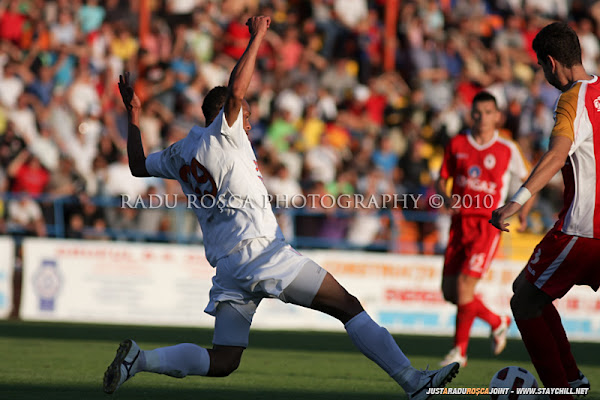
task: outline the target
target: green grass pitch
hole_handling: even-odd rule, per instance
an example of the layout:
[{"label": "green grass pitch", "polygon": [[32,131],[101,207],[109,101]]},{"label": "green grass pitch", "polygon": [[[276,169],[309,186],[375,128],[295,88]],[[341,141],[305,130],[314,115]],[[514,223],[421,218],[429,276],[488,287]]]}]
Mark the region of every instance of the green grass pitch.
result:
[{"label": "green grass pitch", "polygon": [[[131,399],[207,399],[230,400],[234,399],[371,400],[406,399],[404,393],[384,372],[354,349],[348,337],[340,333],[252,331],[250,341],[250,347],[244,354],[240,368],[231,376],[224,378],[189,377],[180,379],[145,373],[139,374],[110,397],[102,392],[101,382],[106,366],[111,362],[120,341],[125,338],[133,338],[145,349],[185,342],[191,342],[206,346],[211,344],[211,330],[206,329],[75,324],[36,323],[0,320],[0,400]],[[469,363],[449,386],[458,387],[486,387],[492,375],[503,366],[518,365],[534,371],[524,347],[519,340],[511,340],[503,354],[497,358],[490,356],[489,341],[484,339],[472,339],[469,355]],[[396,339],[415,367],[424,368],[428,362],[433,369],[451,346],[451,338],[397,335]],[[600,343],[573,343],[573,350],[581,368],[591,381],[592,390],[587,399],[600,399]],[[437,396],[457,400],[460,396]]]}]

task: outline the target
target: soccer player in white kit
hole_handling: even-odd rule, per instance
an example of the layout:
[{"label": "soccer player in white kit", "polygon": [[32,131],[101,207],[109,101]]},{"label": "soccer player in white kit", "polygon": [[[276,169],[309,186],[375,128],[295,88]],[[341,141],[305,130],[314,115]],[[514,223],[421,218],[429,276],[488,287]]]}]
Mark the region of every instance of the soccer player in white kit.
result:
[{"label": "soccer player in white kit", "polygon": [[188,343],[143,351],[133,340],[127,339],[120,344],[116,356],[104,375],[104,392],[112,393],[137,372],[154,372],[181,378],[190,375],[217,377],[227,376],[238,368],[244,350],[247,346],[252,318],[262,298],[278,298],[283,301],[323,312],[341,321],[356,347],[388,373],[407,392],[409,399],[427,399],[427,388],[444,386],[458,373],[459,365],[455,363],[435,371],[423,371],[413,368],[388,331],[370,318],[356,298],[348,293],[330,274],[308,258],[301,255],[286,243],[274,217],[247,133],[251,128],[249,121],[250,111],[244,97],[252,76],[259,47],[270,24],[270,17],[251,17],[247,23],[251,36],[248,46],[232,72],[228,87],[216,87],[207,94],[202,105],[207,127],[194,127],[185,138],[158,152],[145,157],[138,126],[141,103],[130,85],[128,74],[120,78],[119,86],[129,117],[127,150],[132,174],[139,177],[153,176],[178,180],[187,195],[197,199],[195,211],[203,232],[206,257],[216,270],[206,312],[215,316],[213,348],[207,349]]}]

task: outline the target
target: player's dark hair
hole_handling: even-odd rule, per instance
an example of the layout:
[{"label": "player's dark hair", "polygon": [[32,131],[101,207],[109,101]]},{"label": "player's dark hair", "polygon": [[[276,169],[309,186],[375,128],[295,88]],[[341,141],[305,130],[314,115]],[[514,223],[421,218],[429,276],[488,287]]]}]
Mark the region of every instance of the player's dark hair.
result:
[{"label": "player's dark hair", "polygon": [[533,41],[532,46],[537,55],[539,60],[546,60],[548,56],[552,56],[557,61],[569,68],[575,65],[582,65],[582,59],[580,43],[576,33],[567,23],[561,22],[555,22],[546,26],[541,30],[537,34]]},{"label": "player's dark hair", "polygon": [[228,94],[228,88],[224,86],[217,86],[210,90],[205,97],[203,101],[202,108],[203,112],[206,122],[206,126],[210,125],[210,124],[217,116],[224,105]]},{"label": "player's dark hair", "polygon": [[497,102],[495,96],[494,96],[490,93],[486,91],[481,91],[475,95],[472,102],[472,107],[474,107],[477,103],[482,102],[489,101],[493,102],[496,109],[498,108]]}]

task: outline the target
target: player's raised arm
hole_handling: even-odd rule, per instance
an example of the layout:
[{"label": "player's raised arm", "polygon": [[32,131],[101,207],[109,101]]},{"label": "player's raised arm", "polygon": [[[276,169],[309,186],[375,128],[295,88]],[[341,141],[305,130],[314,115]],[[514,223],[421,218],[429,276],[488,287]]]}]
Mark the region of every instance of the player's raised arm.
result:
[{"label": "player's raised arm", "polygon": [[239,112],[254,71],[256,59],[260,45],[270,25],[271,17],[259,16],[248,19],[247,24],[251,37],[247,47],[245,51],[232,71],[228,87],[228,96],[224,106],[224,112],[228,125],[231,127],[237,118]]},{"label": "player's raised arm", "polygon": [[146,159],[143,148],[139,126],[139,115],[141,111],[141,101],[135,93],[129,81],[130,77],[129,72],[124,73],[126,74],[120,76],[118,85],[123,101],[128,113],[128,129],[127,150],[130,170],[133,176],[138,177],[149,177],[150,175],[147,170],[145,164]]}]

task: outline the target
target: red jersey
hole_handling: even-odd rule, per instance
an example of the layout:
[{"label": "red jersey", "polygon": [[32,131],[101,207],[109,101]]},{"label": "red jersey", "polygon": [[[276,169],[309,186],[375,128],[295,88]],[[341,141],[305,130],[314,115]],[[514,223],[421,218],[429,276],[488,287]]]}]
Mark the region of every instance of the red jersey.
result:
[{"label": "red jersey", "polygon": [[440,177],[444,179],[453,178],[451,207],[458,210],[463,215],[491,216],[492,211],[504,204],[512,180],[517,178],[519,185],[528,175],[528,169],[527,164],[517,146],[513,141],[500,137],[497,130],[492,140],[482,146],[477,143],[470,133],[455,136],[446,147],[440,173]]}]

